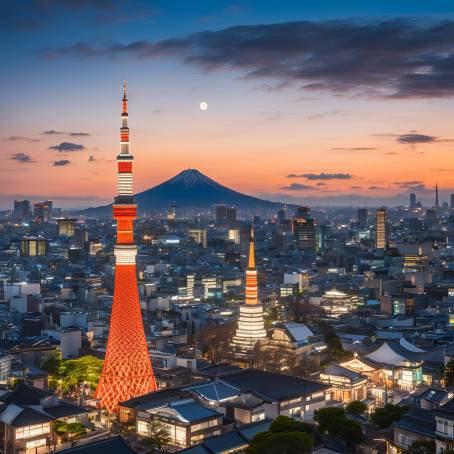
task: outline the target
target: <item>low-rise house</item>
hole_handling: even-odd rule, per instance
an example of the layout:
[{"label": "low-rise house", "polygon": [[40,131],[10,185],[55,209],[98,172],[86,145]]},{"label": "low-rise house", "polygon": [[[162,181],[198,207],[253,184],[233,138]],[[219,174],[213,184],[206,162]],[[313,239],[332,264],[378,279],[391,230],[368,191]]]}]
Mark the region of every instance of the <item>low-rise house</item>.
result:
[{"label": "low-rise house", "polygon": [[267,419],[275,419],[278,415],[291,416],[297,416],[307,421],[312,421],[314,413],[317,409],[325,407],[327,402],[330,398],[330,386],[319,382],[288,375],[264,371],[256,369],[243,369],[239,371],[221,375],[220,379],[226,383],[238,389],[243,393],[249,393],[263,400],[263,405]]},{"label": "low-rise house", "polygon": [[56,421],[87,423],[88,412],[85,408],[60,400],[50,392],[29,386],[21,381],[14,391],[4,393],[0,397],[0,437],[3,441],[3,450],[5,454],[15,454],[32,449],[37,450],[41,453],[48,453],[59,440],[54,439],[53,426]]},{"label": "low-rise house", "polygon": [[223,420],[222,415],[215,410],[207,407],[203,405],[193,398],[189,398],[142,410],[139,410],[137,416],[137,433],[141,436],[151,436],[151,425],[153,420],[162,422],[167,428],[171,439],[171,444],[182,447],[186,447],[198,443],[204,439],[221,433]]},{"label": "low-rise house", "polygon": [[331,364],[320,374],[320,380],[331,387],[331,399],[347,404],[352,401],[363,400],[367,398],[367,390],[368,378],[358,372],[336,364]]},{"label": "low-rise house", "polygon": [[418,441],[430,441],[435,439],[435,419],[433,413],[429,410],[422,409],[415,406],[411,406],[408,413],[401,418],[394,426],[394,445],[403,450],[409,449],[413,442]]}]

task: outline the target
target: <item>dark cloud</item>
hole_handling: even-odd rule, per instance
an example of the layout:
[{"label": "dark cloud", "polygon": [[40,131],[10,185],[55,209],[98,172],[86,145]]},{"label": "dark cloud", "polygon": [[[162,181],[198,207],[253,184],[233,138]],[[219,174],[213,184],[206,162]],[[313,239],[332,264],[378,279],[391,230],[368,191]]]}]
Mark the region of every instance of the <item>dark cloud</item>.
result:
[{"label": "dark cloud", "polygon": [[43,134],[48,135],[60,135],[64,134],[63,132],[54,130],[55,129],[50,129],[52,130],[47,130],[43,132]]},{"label": "dark cloud", "polygon": [[22,163],[31,163],[36,162],[30,155],[23,153],[16,153],[12,155],[11,156],[9,159],[12,160]]},{"label": "dark cloud", "polygon": [[56,150],[59,152],[70,152],[81,151],[85,149],[86,148],[82,145],[69,142],[63,142],[59,144],[54,146],[49,147],[49,149]]},{"label": "dark cloud", "polygon": [[361,189],[361,186],[351,186],[351,189]]},{"label": "dark cloud", "polygon": [[393,183],[401,189],[408,190],[421,190],[426,189],[425,185],[420,181],[406,181],[402,182],[395,182]]},{"label": "dark cloud", "polygon": [[54,161],[53,166],[58,167],[66,166],[71,164],[71,161],[66,159],[62,160],[58,160]]},{"label": "dark cloud", "polygon": [[323,173],[323,172],[319,174],[310,173],[300,174],[291,174],[287,175],[287,178],[305,178],[309,180],[345,180],[350,179],[353,177],[351,174],[345,173]]},{"label": "dark cloud", "polygon": [[94,155],[90,155],[88,159],[89,162],[95,162],[96,160],[96,159]]},{"label": "dark cloud", "polygon": [[142,59],[169,56],[176,57],[187,63],[197,65],[206,70],[224,68],[242,71],[248,79],[268,78],[284,85],[294,83],[307,90],[327,91],[342,95],[353,92],[366,96],[406,98],[453,96],[454,92],[454,20],[430,21],[420,21],[406,17],[380,21],[338,20],[313,22],[303,21],[257,25],[237,26],[217,31],[206,31],[192,34],[179,38],[156,41],[140,41],[99,46],[85,42],[76,43],[71,46],[49,49],[41,54],[45,57],[52,58],[65,56],[81,58],[107,57],[111,58],[130,57]]},{"label": "dark cloud", "polygon": [[43,134],[48,135],[65,135],[79,137],[84,136],[88,136],[91,134],[84,132],[67,132],[59,131],[52,129],[51,130],[47,130],[43,132]]},{"label": "dark cloud", "polygon": [[23,142],[30,143],[39,142],[39,140],[37,139],[32,138],[23,136],[11,136],[9,137],[8,137],[7,141],[14,142]]},{"label": "dark cloud", "polygon": [[280,189],[286,190],[301,191],[311,190],[315,190],[315,188],[311,186],[303,184],[297,183],[291,183],[290,185],[284,186]]},{"label": "dark cloud", "polygon": [[80,137],[85,136],[89,136],[90,134],[86,132],[69,132],[69,135],[72,136]]},{"label": "dark cloud", "polygon": [[381,187],[373,185],[368,187],[370,188],[368,189],[373,190],[380,190],[385,188]]},{"label": "dark cloud", "polygon": [[412,145],[424,143],[432,143],[438,141],[437,137],[423,134],[415,133],[407,133],[409,134],[404,134],[397,136],[396,141],[399,143],[404,144],[408,144]]},{"label": "dark cloud", "polygon": [[315,185],[318,187],[322,187],[327,186],[327,184],[323,182],[319,182]]}]

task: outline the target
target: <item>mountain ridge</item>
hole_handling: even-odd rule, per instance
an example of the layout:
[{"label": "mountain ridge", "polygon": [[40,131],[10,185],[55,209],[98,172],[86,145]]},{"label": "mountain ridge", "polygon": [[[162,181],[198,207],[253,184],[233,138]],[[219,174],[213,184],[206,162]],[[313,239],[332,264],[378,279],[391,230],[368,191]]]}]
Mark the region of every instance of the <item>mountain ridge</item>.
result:
[{"label": "mountain ridge", "polygon": [[[240,193],[217,182],[196,169],[189,168],[182,171],[173,177],[134,196],[140,212],[146,212],[161,211],[168,208],[173,202],[178,208],[191,209],[211,208],[215,204],[226,204],[235,206],[240,210],[277,210],[284,206],[283,203],[266,200]],[[99,216],[110,213],[111,205],[89,208],[81,212],[87,215]]]}]

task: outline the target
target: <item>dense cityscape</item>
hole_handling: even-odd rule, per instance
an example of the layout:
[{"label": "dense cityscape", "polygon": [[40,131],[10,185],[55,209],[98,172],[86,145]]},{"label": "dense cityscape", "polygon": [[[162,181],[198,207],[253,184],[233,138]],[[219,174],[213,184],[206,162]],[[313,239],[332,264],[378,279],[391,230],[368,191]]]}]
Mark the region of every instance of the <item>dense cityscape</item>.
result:
[{"label": "dense cityscape", "polygon": [[[107,0],[93,2],[28,0],[23,4],[7,1],[4,29],[17,39],[8,58],[5,121],[0,122],[5,158],[1,171],[0,212],[0,454],[167,454],[446,454],[454,452],[454,190],[450,157],[439,158],[454,142],[442,129],[453,115],[439,99],[452,96],[454,21],[423,22],[429,11],[435,20],[453,9],[441,0],[412,8],[384,0],[380,13],[396,19],[350,19],[333,4],[327,21],[323,8],[289,4],[287,9],[255,2],[185,5]],[[165,101],[176,90],[175,79],[184,81],[184,94],[198,100],[189,116]],[[29,102],[42,116],[20,107],[36,70],[37,97],[46,96],[46,105]],[[259,121],[243,117],[248,108],[242,99],[273,104],[276,110],[258,112]],[[141,79],[151,63],[159,88],[150,96],[150,79]],[[287,106],[303,105],[304,112],[283,111],[280,102],[293,90]],[[21,69],[23,54],[37,59],[32,72]],[[235,89],[265,76],[274,83]],[[211,101],[227,105],[223,114],[211,113]],[[149,41],[142,39],[151,23],[159,30]],[[41,50],[29,52],[34,43],[21,33],[33,33]],[[358,17],[370,11],[346,1]],[[312,110],[319,100],[331,109],[321,113]],[[223,79],[231,70],[242,75],[232,82]],[[60,74],[48,68],[65,59],[76,59],[60,65]],[[81,86],[70,87],[69,79],[81,75]],[[346,136],[367,141],[344,145]],[[294,13],[315,17],[294,22]],[[91,33],[100,33],[100,40],[91,44]],[[50,117],[58,129],[46,129]],[[193,64],[201,73],[182,69]],[[120,41],[110,39],[119,29]]]}]

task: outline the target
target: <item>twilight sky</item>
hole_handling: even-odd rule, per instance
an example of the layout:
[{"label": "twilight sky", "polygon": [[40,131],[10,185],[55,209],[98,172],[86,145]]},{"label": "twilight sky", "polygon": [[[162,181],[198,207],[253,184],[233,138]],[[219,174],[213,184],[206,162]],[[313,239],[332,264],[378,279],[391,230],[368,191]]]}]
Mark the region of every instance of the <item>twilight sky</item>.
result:
[{"label": "twilight sky", "polygon": [[[189,166],[234,189],[269,199],[307,203],[314,205],[393,204],[406,201],[411,191],[424,201],[432,202],[435,183],[440,185],[442,202],[454,191],[454,105],[454,2],[450,0],[323,0],[313,1],[135,0],[7,0],[2,2],[2,48],[0,140],[3,164],[0,170],[0,208],[11,208],[14,198],[42,199],[51,198],[64,207],[93,206],[110,201],[115,193],[115,157],[118,151],[122,80],[128,81],[131,148],[135,158],[135,188],[137,192],[164,181]],[[207,112],[198,108],[201,101],[209,103]]]}]

